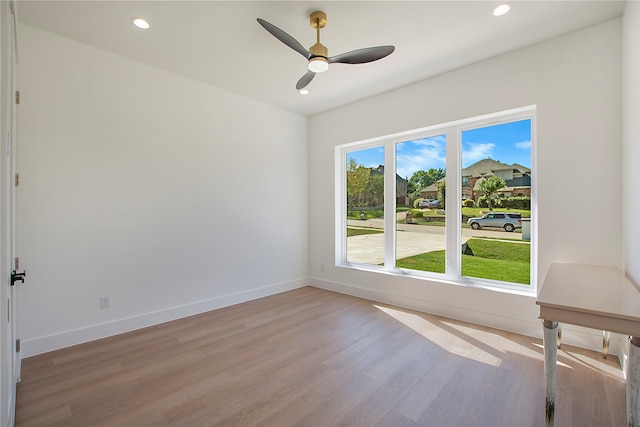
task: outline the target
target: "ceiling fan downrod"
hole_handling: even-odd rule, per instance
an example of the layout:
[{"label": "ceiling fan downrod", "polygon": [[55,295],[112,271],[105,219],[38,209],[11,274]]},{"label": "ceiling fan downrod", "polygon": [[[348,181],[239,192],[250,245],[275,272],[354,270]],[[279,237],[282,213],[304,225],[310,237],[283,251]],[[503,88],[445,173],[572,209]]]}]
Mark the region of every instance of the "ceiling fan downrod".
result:
[{"label": "ceiling fan downrod", "polygon": [[328,56],[328,50],[325,46],[321,44],[320,39],[320,30],[327,26],[327,18],[325,13],[321,11],[316,11],[310,14],[310,24],[312,28],[316,29],[317,33],[317,42],[309,50],[310,53],[315,56],[321,56],[327,58]]},{"label": "ceiling fan downrod", "polygon": [[308,70],[314,73],[321,73],[327,71],[329,67],[328,56],[328,50],[320,41],[320,30],[325,27],[327,23],[326,14],[321,11],[316,11],[310,14],[310,23],[311,27],[316,29],[317,33],[317,43],[310,47],[309,51],[311,55],[308,62]]}]

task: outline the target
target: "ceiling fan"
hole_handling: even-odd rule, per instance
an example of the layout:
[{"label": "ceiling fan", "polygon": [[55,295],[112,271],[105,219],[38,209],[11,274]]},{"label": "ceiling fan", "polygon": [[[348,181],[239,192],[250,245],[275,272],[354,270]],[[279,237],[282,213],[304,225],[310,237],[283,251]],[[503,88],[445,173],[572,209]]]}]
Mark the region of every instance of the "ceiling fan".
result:
[{"label": "ceiling fan", "polygon": [[305,57],[308,61],[308,70],[296,84],[296,89],[300,90],[307,86],[317,74],[326,71],[331,63],[359,64],[375,61],[384,58],[390,54],[395,50],[395,46],[383,46],[364,48],[329,57],[328,50],[324,45],[320,43],[320,29],[325,27],[327,23],[327,18],[325,13],[321,11],[316,11],[310,14],[310,23],[311,27],[317,30],[317,42],[307,50],[294,38],[276,26],[258,17],[257,22],[275,37],[285,44]]}]

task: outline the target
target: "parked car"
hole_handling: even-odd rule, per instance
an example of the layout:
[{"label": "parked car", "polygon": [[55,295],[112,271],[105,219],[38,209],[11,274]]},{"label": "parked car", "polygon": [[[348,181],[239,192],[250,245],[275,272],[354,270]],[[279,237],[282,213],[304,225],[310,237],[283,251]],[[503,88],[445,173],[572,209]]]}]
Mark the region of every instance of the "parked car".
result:
[{"label": "parked car", "polygon": [[425,200],[420,201],[418,205],[419,208],[437,208],[440,206],[440,202],[437,200],[427,199],[423,199]]},{"label": "parked car", "polygon": [[490,212],[481,217],[470,218],[466,223],[475,230],[478,230],[484,227],[493,228],[502,228],[508,232],[512,232],[517,228],[521,228],[522,226],[521,214],[517,213],[494,212]]}]

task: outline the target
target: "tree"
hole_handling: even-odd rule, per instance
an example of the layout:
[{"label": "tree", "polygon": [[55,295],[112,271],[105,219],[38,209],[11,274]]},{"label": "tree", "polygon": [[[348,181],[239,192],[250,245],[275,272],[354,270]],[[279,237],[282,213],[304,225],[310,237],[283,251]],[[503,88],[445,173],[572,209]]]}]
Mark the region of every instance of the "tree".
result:
[{"label": "tree", "polygon": [[375,206],[382,205],[384,201],[384,175],[380,174],[371,174],[369,180],[365,193],[366,195],[366,199],[370,206]]},{"label": "tree", "polygon": [[411,177],[408,181],[408,194],[412,194],[418,192],[424,188],[429,186],[441,179],[445,176],[445,169],[440,168],[436,169],[435,168],[431,168],[426,171],[422,170],[416,171]]},{"label": "tree", "polygon": [[353,207],[362,202],[363,197],[363,193],[369,182],[371,169],[366,168],[362,165],[358,165],[356,160],[350,157],[347,169],[347,198],[349,206]]},{"label": "tree", "polygon": [[506,186],[505,180],[493,175],[486,178],[484,177],[479,179],[474,187],[474,190],[478,190],[482,192],[485,197],[486,197],[489,210],[491,211],[493,210],[492,201],[492,197],[495,192],[500,189]]},{"label": "tree", "polygon": [[443,210],[444,209],[446,205],[446,182],[444,181],[440,181],[442,182],[438,182],[438,201],[440,202],[440,206]]}]

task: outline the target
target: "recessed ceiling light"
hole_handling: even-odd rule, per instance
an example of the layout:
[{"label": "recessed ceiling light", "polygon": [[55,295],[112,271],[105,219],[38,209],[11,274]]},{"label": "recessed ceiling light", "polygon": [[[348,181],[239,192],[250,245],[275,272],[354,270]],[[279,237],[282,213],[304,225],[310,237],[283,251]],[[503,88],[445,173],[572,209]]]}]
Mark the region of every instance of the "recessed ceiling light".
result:
[{"label": "recessed ceiling light", "polygon": [[135,26],[141,29],[149,29],[150,27],[149,23],[144,19],[142,18],[134,18],[133,21],[132,21]]},{"label": "recessed ceiling light", "polygon": [[500,16],[504,15],[510,11],[511,7],[509,4],[501,4],[494,9],[493,14],[495,16]]},{"label": "recessed ceiling light", "polygon": [[305,89],[302,89],[298,92],[302,95],[308,95],[310,93],[309,90]]}]

